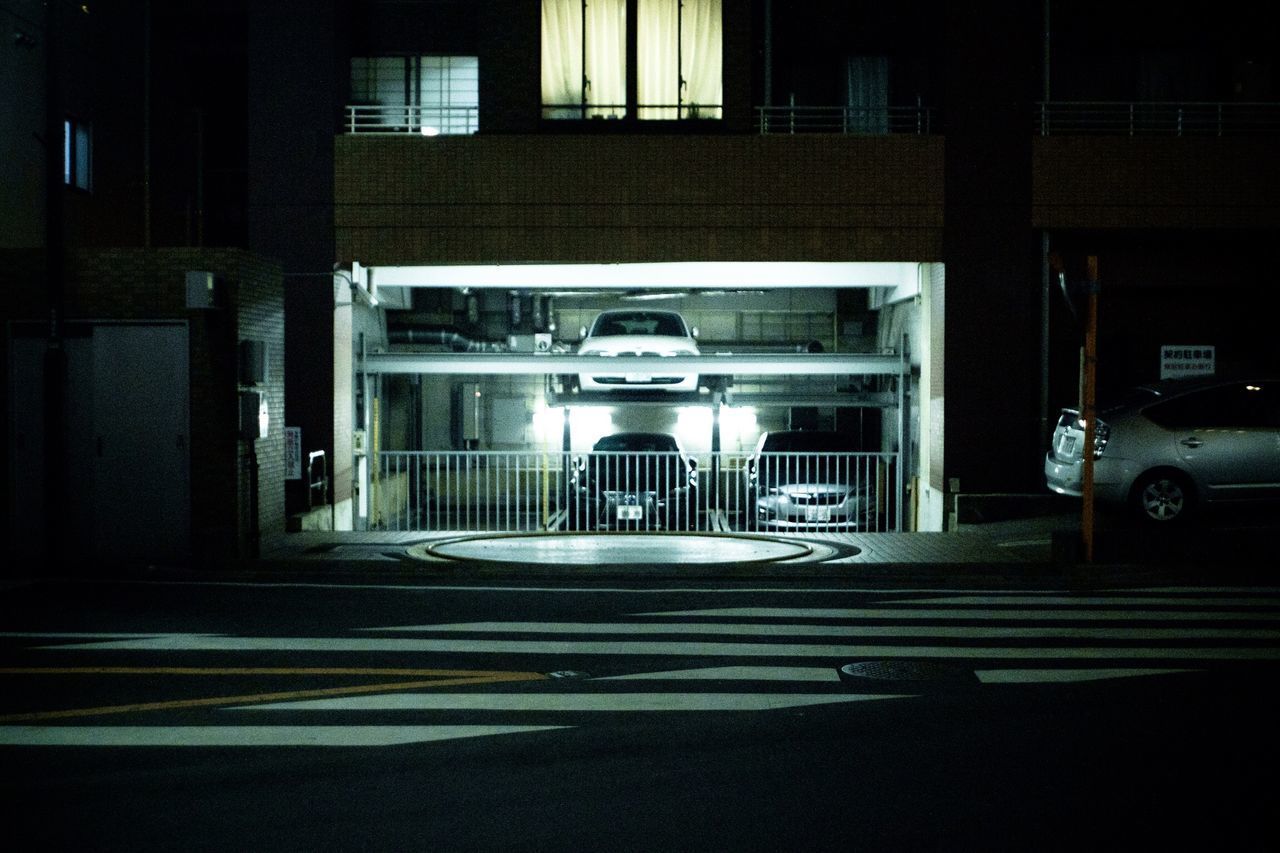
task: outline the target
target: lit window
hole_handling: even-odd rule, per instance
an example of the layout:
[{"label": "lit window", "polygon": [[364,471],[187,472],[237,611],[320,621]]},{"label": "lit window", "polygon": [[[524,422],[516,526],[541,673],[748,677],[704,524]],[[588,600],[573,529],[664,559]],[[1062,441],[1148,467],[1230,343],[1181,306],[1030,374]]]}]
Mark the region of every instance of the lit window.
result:
[{"label": "lit window", "polygon": [[542,94],[544,118],[620,118],[626,115],[626,0],[594,0],[589,4],[584,0],[542,0]]},{"label": "lit window", "polygon": [[722,33],[721,0],[638,0],[637,60],[638,64],[637,84],[638,114],[643,119],[722,118]]},{"label": "lit window", "polygon": [[64,184],[87,191],[91,189],[92,136],[89,124],[76,119],[69,118],[64,121]]},{"label": "lit window", "polygon": [[426,136],[472,134],[478,130],[478,58],[473,56],[398,57],[354,57],[351,61],[352,118],[358,129],[366,132],[393,131],[416,132]]},{"label": "lit window", "polygon": [[[552,119],[621,118],[628,114],[627,47],[634,46],[636,59],[635,82],[636,116],[641,119],[662,120],[722,117],[722,0],[542,0],[542,81],[543,117]],[[627,32],[628,2],[635,4],[636,34]]]}]

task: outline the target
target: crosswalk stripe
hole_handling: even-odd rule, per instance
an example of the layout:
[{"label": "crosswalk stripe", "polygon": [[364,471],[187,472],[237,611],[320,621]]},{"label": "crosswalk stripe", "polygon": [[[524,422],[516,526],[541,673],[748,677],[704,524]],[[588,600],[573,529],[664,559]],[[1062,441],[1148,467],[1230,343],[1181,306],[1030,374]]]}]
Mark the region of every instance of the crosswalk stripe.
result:
[{"label": "crosswalk stripe", "polygon": [[1158,669],[1112,668],[1110,669],[998,669],[976,670],[975,673],[981,682],[991,684],[1070,683],[1131,677],[1196,672],[1190,669]]},{"label": "crosswalk stripe", "polygon": [[601,677],[593,680],[741,680],[807,682],[839,682],[840,678],[835,667],[786,667],[730,666],[656,672],[651,672]]},{"label": "crosswalk stripe", "polygon": [[568,726],[483,725],[398,726],[279,726],[0,726],[0,746],[42,746],[193,747],[370,747],[564,729]]},{"label": "crosswalk stripe", "polygon": [[[640,673],[600,677],[598,681],[648,680],[679,681],[742,681],[839,682],[840,678],[835,667],[772,667],[736,666]],[[1129,668],[1090,669],[1080,668],[1041,669],[1033,668],[975,670],[975,674],[982,683],[1006,684],[1068,683],[1142,676],[1196,672],[1202,670],[1188,669]]]},{"label": "crosswalk stripe", "polygon": [[402,693],[276,703],[231,708],[227,710],[384,711],[452,711],[587,712],[651,712],[670,711],[693,712],[756,711],[909,697],[900,694],[821,693],[817,694],[662,692],[644,693],[501,694],[497,693]]},{"label": "crosswalk stripe", "polygon": [[255,651],[300,652],[467,653],[568,655],[637,655],[734,657],[929,658],[1000,659],[1075,659],[1096,658],[1115,659],[1263,660],[1280,658],[1280,650],[1274,647],[1171,647],[1165,646],[1119,647],[1091,646],[1086,647],[1054,646],[1012,647],[913,645],[762,643],[603,640],[593,641],[331,637],[246,637],[191,635],[171,635],[144,639],[58,645],[39,647],[54,650]]},{"label": "crosswalk stripe", "polygon": [[650,617],[772,618],[777,619],[823,619],[944,620],[997,620],[1020,621],[1059,620],[1094,621],[1275,621],[1280,619],[1280,612],[1222,611],[1025,609],[963,608],[911,608],[899,606],[891,608],[775,608],[768,607],[722,608],[637,613],[632,615]]},{"label": "crosswalk stripe", "polygon": [[1175,598],[1151,596],[1128,596],[1120,595],[1098,596],[1049,595],[1031,596],[1004,595],[953,595],[918,599],[911,598],[890,600],[884,603],[915,605],[923,604],[974,605],[1082,605],[1086,606],[1105,605],[1208,606],[1261,606],[1274,607],[1280,604],[1280,599],[1259,597],[1220,597],[1204,596]]},{"label": "crosswalk stripe", "polygon": [[1040,638],[1141,640],[1161,637],[1171,639],[1233,639],[1280,640],[1280,629],[1198,628],[1111,628],[1066,626],[1034,627],[859,625],[861,626],[749,623],[614,623],[478,622],[365,629],[370,631],[414,633],[508,633],[558,635],[593,634],[658,635],[793,636],[859,637],[1014,638]]}]

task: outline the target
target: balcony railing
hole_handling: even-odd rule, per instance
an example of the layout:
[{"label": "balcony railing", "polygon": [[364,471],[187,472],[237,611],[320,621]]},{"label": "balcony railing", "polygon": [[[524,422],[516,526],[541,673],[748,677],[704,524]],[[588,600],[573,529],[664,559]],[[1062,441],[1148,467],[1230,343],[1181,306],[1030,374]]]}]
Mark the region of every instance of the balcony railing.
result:
[{"label": "balcony railing", "polygon": [[1280,133],[1280,103],[1242,102],[1125,102],[1074,101],[1070,102],[1037,102],[1037,129],[1040,135],[1217,136]]},{"label": "balcony railing", "polygon": [[911,106],[865,107],[841,106],[801,106],[797,105],[756,107],[758,132],[763,135],[817,133],[885,135],[890,134],[928,134],[932,132],[931,109],[920,104]]},{"label": "balcony railing", "polygon": [[479,106],[362,105],[347,105],[346,110],[345,129],[348,134],[417,134],[425,136],[448,135],[467,135],[476,133],[479,126]]},{"label": "balcony railing", "polygon": [[[833,106],[785,106],[756,108],[756,125],[759,134],[786,134],[815,133],[883,135],[888,134],[932,134],[932,109],[918,104],[913,106],[868,108]],[[479,128],[479,110],[477,106],[454,107],[404,105],[347,105],[343,129],[350,134],[417,134],[426,136],[475,134]],[[694,120],[721,118],[720,106],[643,106],[640,118]],[[544,118],[588,119],[623,114],[624,106],[596,105],[585,107],[580,105],[558,106],[543,106]]]}]

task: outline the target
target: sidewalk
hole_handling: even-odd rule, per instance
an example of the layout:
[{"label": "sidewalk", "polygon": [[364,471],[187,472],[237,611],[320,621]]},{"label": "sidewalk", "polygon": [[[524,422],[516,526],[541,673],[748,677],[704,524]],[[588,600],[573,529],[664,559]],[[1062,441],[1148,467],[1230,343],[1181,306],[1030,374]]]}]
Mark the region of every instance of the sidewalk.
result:
[{"label": "sidewalk", "polygon": [[[257,572],[304,572],[329,576],[389,573],[424,578],[502,577],[507,579],[652,577],[880,579],[962,576],[1028,580],[1073,579],[1085,582],[1140,580],[1158,575],[1194,582],[1236,581],[1269,582],[1280,580],[1271,557],[1280,529],[1270,526],[1198,526],[1176,531],[1153,531],[1103,520],[1096,529],[1094,561],[1084,561],[1078,515],[1058,514],[958,526],[957,531],[933,533],[804,534],[791,537],[751,537],[709,534],[564,534],[490,535],[467,532],[310,532],[281,534],[264,540],[260,559],[242,567]],[[766,549],[765,543],[787,547]]]}]

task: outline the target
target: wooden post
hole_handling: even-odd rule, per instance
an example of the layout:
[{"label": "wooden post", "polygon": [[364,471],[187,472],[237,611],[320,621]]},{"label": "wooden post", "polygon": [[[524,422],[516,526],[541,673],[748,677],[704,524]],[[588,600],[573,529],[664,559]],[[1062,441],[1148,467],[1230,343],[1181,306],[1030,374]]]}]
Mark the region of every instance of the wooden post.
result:
[{"label": "wooden post", "polygon": [[1094,559],[1095,528],[1094,483],[1094,457],[1096,414],[1097,319],[1098,305],[1098,269],[1097,256],[1090,255],[1087,260],[1087,281],[1088,293],[1084,359],[1084,378],[1081,411],[1085,424],[1084,445],[1082,455],[1083,466],[1082,503],[1082,522],[1081,526],[1085,563],[1092,563]]}]

